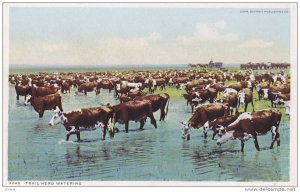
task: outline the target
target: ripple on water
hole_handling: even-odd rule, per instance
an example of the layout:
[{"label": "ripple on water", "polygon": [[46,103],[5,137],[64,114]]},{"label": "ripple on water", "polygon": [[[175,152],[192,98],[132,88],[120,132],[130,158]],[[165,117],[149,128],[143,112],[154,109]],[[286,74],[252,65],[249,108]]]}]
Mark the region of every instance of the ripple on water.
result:
[{"label": "ripple on water", "polygon": [[[193,129],[190,142],[181,139],[180,121],[187,121],[192,114],[183,99],[172,99],[169,106],[169,112],[164,123],[157,121],[158,128],[155,130],[148,119],[143,130],[139,130],[139,123],[131,122],[129,126],[129,133],[124,133],[124,125],[117,125],[121,132],[115,134],[115,138],[111,139],[107,136],[105,141],[101,141],[101,133],[99,129],[92,132],[82,132],[81,136],[82,142],[76,142],[76,136],[71,136],[69,141],[64,140],[66,133],[65,128],[61,125],[50,127],[48,123],[52,116],[52,111],[46,111],[43,118],[39,119],[37,114],[31,106],[22,106],[22,99],[17,103],[15,99],[14,87],[10,88],[9,113],[14,115],[9,115],[9,153],[8,157],[9,179],[14,180],[40,179],[51,180],[132,180],[147,181],[151,180],[170,181],[249,181],[258,180],[267,181],[271,180],[278,181],[287,181],[289,177],[289,124],[283,121],[279,130],[281,137],[281,146],[269,149],[271,135],[259,137],[259,143],[262,150],[257,153],[252,140],[246,143],[244,156],[240,152],[240,141],[230,141],[220,147],[210,139],[204,140],[202,130]],[[114,104],[118,102],[105,89],[97,96],[93,93],[88,93],[88,96],[82,96],[74,97],[74,88],[70,94],[62,94],[64,112],[76,109],[109,103]],[[154,118],[159,119],[160,112],[156,112]]]}]

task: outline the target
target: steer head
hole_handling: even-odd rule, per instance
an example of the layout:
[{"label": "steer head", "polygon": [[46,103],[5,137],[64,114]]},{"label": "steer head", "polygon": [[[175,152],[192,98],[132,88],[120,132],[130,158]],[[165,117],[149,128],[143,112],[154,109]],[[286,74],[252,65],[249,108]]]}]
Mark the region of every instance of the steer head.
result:
[{"label": "steer head", "polygon": [[283,103],[283,102],[280,96],[280,92],[276,93],[272,93],[274,96],[275,94],[275,99],[273,101],[274,104],[278,104]]},{"label": "steer head", "polygon": [[234,93],[238,94],[238,93],[235,89],[229,88],[225,88],[224,92],[223,93],[223,97],[227,97],[229,94],[233,92]]},{"label": "steer head", "polygon": [[24,100],[24,105],[28,105],[32,102],[33,98],[31,95],[28,95],[25,101]]},{"label": "steer head", "polygon": [[60,123],[62,123],[62,124],[67,121],[67,119],[63,114],[63,112],[59,109],[60,108],[56,106],[55,111],[54,109],[54,114],[49,123],[50,126],[52,126],[56,125]]},{"label": "steer head", "polygon": [[261,89],[263,90],[264,98],[264,99],[268,99],[268,89]]},{"label": "steer head", "polygon": [[180,122],[182,125],[182,138],[185,139],[189,140],[190,136],[191,127],[191,123],[187,122]]},{"label": "steer head", "polygon": [[205,140],[207,137],[207,132],[212,129],[212,125],[211,127],[209,121],[205,122],[207,123],[204,123],[203,127],[204,135]]},{"label": "steer head", "polygon": [[249,140],[249,139],[254,137],[252,135],[245,132],[233,130],[227,132],[226,129],[222,128],[220,128],[219,131],[217,142],[218,145],[221,145],[225,143],[230,140],[233,140],[237,138],[244,142]]},{"label": "steer head", "polygon": [[256,86],[256,90],[258,93],[261,89],[261,84],[257,84]]},{"label": "steer head", "polygon": [[252,88],[252,82],[251,81],[247,81],[247,86],[248,88]]},{"label": "steer head", "polygon": [[241,105],[245,105],[245,99],[246,93],[244,92],[239,92],[238,94],[238,98]]},{"label": "steer head", "polygon": [[218,135],[217,144],[220,145],[224,144],[225,143],[230,140],[234,139],[233,133],[235,132],[233,131],[229,131],[227,132],[222,125],[221,127],[217,129],[219,131]]},{"label": "steer head", "polygon": [[109,133],[111,139],[112,138],[114,137],[115,129],[115,113],[112,118],[110,118],[107,125],[107,129]]}]

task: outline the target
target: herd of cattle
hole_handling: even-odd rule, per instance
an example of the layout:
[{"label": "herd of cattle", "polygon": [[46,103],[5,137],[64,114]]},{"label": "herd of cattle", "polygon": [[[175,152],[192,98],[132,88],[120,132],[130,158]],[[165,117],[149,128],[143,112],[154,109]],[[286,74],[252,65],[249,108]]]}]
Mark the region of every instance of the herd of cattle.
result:
[{"label": "herd of cattle", "polygon": [[[48,125],[63,124],[67,131],[66,140],[75,133],[79,142],[81,130],[93,130],[99,127],[102,129],[102,137],[104,141],[107,130],[111,138],[119,130],[114,127],[116,123],[125,124],[125,131],[128,132],[129,121],[139,121],[141,130],[149,117],[153,126],[157,127],[153,113],[160,110],[160,120],[164,121],[167,114],[170,97],[167,91],[168,86],[187,91],[182,95],[186,100],[186,104],[191,106],[192,116],[187,122],[182,122],[182,138],[190,140],[191,128],[202,128],[206,139],[208,131],[213,131],[213,138],[218,135],[217,144],[221,145],[231,139],[241,139],[241,152],[244,148],[244,142],[253,137],[256,150],[260,150],[256,136],[272,132],[272,148],[275,141],[280,145],[280,137],[278,130],[282,115],[276,106],[281,104],[285,105],[285,115],[289,116],[290,102],[290,77],[281,70],[274,73],[267,72],[261,73],[255,73],[251,70],[241,71],[225,71],[217,70],[211,71],[203,70],[172,70],[158,71],[91,72],[81,73],[57,73],[17,74],[9,75],[9,82],[15,86],[17,101],[21,95],[25,97],[25,105],[31,104],[41,119],[45,110],[54,110],[54,114]],[[101,89],[107,89],[114,92],[113,96],[121,102],[116,105],[102,105],[70,112],[64,112],[60,94],[69,94],[72,86],[75,90],[75,95],[85,95],[89,92],[95,92],[96,95],[100,94]],[[270,100],[270,108],[261,110],[255,110],[254,102],[260,102],[264,100]],[[252,105],[252,112],[247,112],[248,103]],[[225,86],[225,81],[238,81]],[[154,93],[158,88],[166,93]],[[254,99],[254,92],[257,92],[258,100]],[[240,112],[241,106],[244,112]]]},{"label": "herd of cattle", "polygon": [[242,70],[246,70],[250,69],[254,70],[271,69],[286,69],[290,68],[290,64],[288,63],[256,63],[248,62],[250,63],[242,64],[240,65],[240,69]]}]

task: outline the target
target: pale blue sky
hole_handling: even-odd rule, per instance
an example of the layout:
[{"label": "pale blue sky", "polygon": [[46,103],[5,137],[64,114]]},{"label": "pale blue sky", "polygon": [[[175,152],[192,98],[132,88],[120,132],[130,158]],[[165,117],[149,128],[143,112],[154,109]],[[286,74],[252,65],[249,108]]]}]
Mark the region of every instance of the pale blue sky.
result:
[{"label": "pale blue sky", "polygon": [[289,13],[239,13],[247,9],[209,8],[97,8],[13,8],[9,9],[10,25],[9,33],[10,39],[10,64],[145,64],[157,64],[172,63],[176,64],[206,62],[212,57],[218,60],[229,63],[271,61],[284,61],[289,62],[290,53],[290,16],[289,9],[254,9],[258,10],[281,10]]}]

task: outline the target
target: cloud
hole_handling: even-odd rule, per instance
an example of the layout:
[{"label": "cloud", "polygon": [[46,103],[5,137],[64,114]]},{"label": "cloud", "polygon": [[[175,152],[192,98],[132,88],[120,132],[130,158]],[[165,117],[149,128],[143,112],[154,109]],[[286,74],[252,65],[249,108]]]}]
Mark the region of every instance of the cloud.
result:
[{"label": "cloud", "polygon": [[214,22],[214,26],[217,28],[221,29],[225,29],[227,25],[225,21],[219,21],[215,23]]},{"label": "cloud", "polygon": [[224,31],[226,29],[227,25],[225,21],[217,21],[219,22],[211,23],[203,23],[197,24],[196,29],[196,33],[195,31],[194,36],[203,41],[207,40],[208,41],[228,41],[226,42],[234,41],[238,39],[238,34],[232,33],[231,33]]},{"label": "cloud", "polygon": [[44,51],[51,52],[64,51],[68,49],[68,45],[65,43],[43,43],[45,44],[41,44],[43,45],[42,48]]},{"label": "cloud", "polygon": [[161,39],[161,37],[160,33],[156,32],[154,32],[150,34],[149,37],[151,40],[157,40]]},{"label": "cloud", "polygon": [[250,40],[240,44],[239,47],[246,48],[261,48],[272,47],[274,46],[274,42],[272,41],[268,41],[261,39],[252,39],[254,40]]}]

